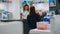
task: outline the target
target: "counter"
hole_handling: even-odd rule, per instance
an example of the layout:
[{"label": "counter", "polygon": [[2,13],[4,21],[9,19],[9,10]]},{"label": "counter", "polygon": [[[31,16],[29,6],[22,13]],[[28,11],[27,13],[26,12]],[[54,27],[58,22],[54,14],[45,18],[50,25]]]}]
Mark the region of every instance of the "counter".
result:
[{"label": "counter", "polygon": [[[23,34],[23,25],[22,21],[16,21],[12,20],[14,21],[8,20],[5,21],[11,21],[9,22],[0,22],[0,34]],[[4,21],[3,19],[2,21]]]},{"label": "counter", "polygon": [[32,29],[31,31],[30,29],[30,34],[52,34],[50,30],[44,30]]}]

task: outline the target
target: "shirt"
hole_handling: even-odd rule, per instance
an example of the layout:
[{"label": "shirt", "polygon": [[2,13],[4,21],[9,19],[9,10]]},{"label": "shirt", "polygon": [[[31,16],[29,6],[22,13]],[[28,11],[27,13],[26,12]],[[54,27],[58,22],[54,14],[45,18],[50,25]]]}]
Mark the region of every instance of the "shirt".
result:
[{"label": "shirt", "polygon": [[21,14],[23,15],[23,19],[27,19],[27,15],[30,13],[27,11],[25,11]]}]

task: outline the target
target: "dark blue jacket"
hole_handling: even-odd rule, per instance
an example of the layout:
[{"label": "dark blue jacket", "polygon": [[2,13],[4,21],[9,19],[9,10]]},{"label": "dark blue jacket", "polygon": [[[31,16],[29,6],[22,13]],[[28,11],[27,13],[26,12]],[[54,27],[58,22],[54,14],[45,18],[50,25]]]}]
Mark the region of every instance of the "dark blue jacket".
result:
[{"label": "dark blue jacket", "polygon": [[27,22],[29,26],[29,29],[33,29],[36,28],[36,22],[37,22],[41,21],[41,17],[37,14],[30,15],[30,13],[27,17]]}]

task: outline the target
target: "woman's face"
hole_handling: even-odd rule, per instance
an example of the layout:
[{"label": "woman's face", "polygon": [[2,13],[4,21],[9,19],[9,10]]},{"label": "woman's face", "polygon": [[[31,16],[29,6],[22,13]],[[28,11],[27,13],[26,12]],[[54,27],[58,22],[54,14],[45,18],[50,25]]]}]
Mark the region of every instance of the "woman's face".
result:
[{"label": "woman's face", "polygon": [[25,6],[25,10],[29,9],[28,8],[28,6]]}]

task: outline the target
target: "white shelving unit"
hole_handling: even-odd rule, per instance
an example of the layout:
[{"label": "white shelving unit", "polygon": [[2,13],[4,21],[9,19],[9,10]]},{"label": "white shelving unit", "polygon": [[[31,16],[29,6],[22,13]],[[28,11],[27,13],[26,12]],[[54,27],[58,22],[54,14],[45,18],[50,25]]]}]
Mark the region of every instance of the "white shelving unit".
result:
[{"label": "white shelving unit", "polygon": [[2,10],[6,11],[11,12],[13,16],[12,15],[14,21],[15,20],[19,20],[20,18],[20,0],[10,0],[13,2],[1,2],[0,5],[0,10]]},{"label": "white shelving unit", "polygon": [[56,34],[60,34],[60,15],[56,15],[55,18],[55,27],[54,25],[55,29],[55,31],[54,29],[55,33]]}]

